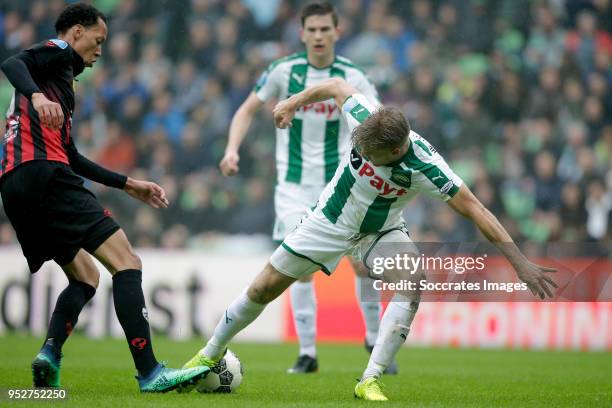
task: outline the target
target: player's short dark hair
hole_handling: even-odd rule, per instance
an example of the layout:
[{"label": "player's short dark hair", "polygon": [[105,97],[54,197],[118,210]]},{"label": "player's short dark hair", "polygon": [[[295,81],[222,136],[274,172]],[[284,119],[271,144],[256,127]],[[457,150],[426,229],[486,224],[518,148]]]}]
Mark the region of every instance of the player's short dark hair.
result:
[{"label": "player's short dark hair", "polygon": [[366,152],[377,151],[383,149],[391,149],[402,146],[406,139],[410,131],[410,126],[405,116],[400,109],[392,107],[383,107],[366,118],[362,124],[355,128],[352,134],[352,139],[353,145]]},{"label": "player's short dark hair", "polygon": [[333,5],[327,2],[317,2],[308,4],[302,9],[301,14],[301,23],[302,27],[304,27],[306,19],[311,16],[316,15],[324,15],[331,14],[334,26],[334,27],[338,27],[338,16],[335,9]]},{"label": "player's short dark hair", "polygon": [[55,26],[56,33],[61,34],[65,33],[72,27],[78,24],[88,27],[95,26],[98,22],[98,18],[102,19],[106,24],[106,18],[104,14],[94,7],[88,4],[80,3],[77,3],[66,6],[56,21]]}]

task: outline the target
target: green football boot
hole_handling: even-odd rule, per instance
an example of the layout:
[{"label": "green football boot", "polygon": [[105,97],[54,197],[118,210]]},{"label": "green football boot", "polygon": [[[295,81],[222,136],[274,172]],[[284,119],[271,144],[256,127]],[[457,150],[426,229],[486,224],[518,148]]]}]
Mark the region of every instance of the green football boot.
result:
[{"label": "green football boot", "polygon": [[216,366],[223,357],[228,349],[226,349],[218,359],[214,359],[207,357],[203,354],[203,348],[187,362],[183,366],[184,369],[189,368],[202,367],[207,367],[210,369]]},{"label": "green football boot", "polygon": [[188,392],[193,389],[198,381],[206,377],[211,368],[204,366],[200,366],[192,368],[174,369],[165,367],[165,363],[161,363],[145,378],[136,375],[141,393],[165,393],[176,389],[179,392]]},{"label": "green football boot", "polygon": [[56,352],[51,339],[50,338],[37,355],[31,365],[33,378],[33,387],[60,387],[60,368],[62,355]]},{"label": "green football boot", "polygon": [[370,401],[388,401],[388,399],[385,395],[383,391],[383,385],[380,380],[374,377],[369,377],[360,381],[356,386],[354,392],[354,396],[359,399]]}]

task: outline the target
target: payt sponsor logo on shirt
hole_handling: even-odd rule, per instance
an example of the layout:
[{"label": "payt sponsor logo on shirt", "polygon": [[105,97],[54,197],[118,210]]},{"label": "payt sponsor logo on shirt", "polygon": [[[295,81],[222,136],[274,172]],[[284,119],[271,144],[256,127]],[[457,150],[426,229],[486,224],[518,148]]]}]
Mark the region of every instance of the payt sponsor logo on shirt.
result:
[{"label": "payt sponsor logo on shirt", "polygon": [[365,177],[370,178],[369,184],[380,192],[380,195],[385,196],[389,195],[398,197],[403,195],[408,191],[403,188],[399,189],[392,186],[375,172],[374,167],[366,161],[354,150],[351,153],[351,165],[357,172],[360,177]]},{"label": "payt sponsor logo on shirt", "polygon": [[307,113],[309,112],[326,116],[326,120],[337,119],[339,115],[339,111],[336,105],[332,102],[316,102],[302,107],[297,110],[300,112]]}]

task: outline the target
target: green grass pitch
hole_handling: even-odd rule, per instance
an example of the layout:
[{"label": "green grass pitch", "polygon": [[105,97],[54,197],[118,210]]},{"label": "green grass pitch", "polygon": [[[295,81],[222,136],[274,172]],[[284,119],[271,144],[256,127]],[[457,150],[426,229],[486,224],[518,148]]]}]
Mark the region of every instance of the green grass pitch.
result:
[{"label": "green grass pitch", "polygon": [[[236,393],[225,395],[186,394],[140,395],[137,389],[132,362],[124,340],[92,340],[76,335],[65,344],[61,383],[68,389],[70,401],[50,404],[54,406],[161,407],[352,407],[376,404],[355,400],[352,394],[355,383],[367,361],[367,354],[360,345],[319,344],[320,373],[295,377],[284,373],[296,356],[296,345],[233,344],[232,348],[242,360],[245,373],[243,384]],[[447,406],[518,407],[576,407],[581,406],[612,407],[612,355],[608,353],[539,352],[415,348],[405,347],[398,355],[400,375],[383,378],[390,401],[381,405],[388,407],[443,407]],[[0,338],[0,352],[2,364],[0,372],[0,387],[5,394],[7,388],[31,387],[30,363],[43,339],[11,334]],[[177,342],[156,336],[153,342],[158,359],[168,360],[171,367],[180,366],[202,345],[201,341]],[[47,402],[11,402],[9,406],[50,406]],[[8,406],[3,396],[0,405]]]}]

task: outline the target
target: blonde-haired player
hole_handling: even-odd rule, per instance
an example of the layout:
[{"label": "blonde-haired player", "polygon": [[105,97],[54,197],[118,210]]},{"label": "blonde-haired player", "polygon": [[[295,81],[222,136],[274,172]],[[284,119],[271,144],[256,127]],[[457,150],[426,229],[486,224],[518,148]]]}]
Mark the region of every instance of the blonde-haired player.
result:
[{"label": "blonde-haired player", "polygon": [[[334,175],[341,158],[350,146],[350,134],[349,129],[333,100],[329,99],[303,106],[294,116],[291,129],[277,129],[276,142],[277,185],[275,191],[275,207],[276,219],[273,232],[273,240],[278,244],[297,226],[307,211],[315,205],[322,190]],[[225,155],[220,164],[223,174],[228,176],[235,175],[239,169],[239,149],[255,113],[271,98],[282,100],[324,80],[335,77],[344,79],[378,105],[378,96],[375,88],[362,71],[349,60],[335,54],[335,44],[339,37],[338,18],[334,8],[328,3],[311,3],[304,7],[301,14],[301,38],[306,47],[306,52],[297,53],[273,62],[262,75],[252,92],[234,115],[231,125]],[[291,288],[291,305],[300,348],[298,359],[288,373],[310,373],[318,370],[315,341],[316,335],[316,303],[312,274],[301,278]],[[367,350],[371,352],[377,336],[381,311],[378,292],[372,289],[371,281],[361,264],[350,259],[356,274],[356,290],[366,327],[365,342]],[[397,373],[397,366],[393,364],[386,373]]]},{"label": "blonde-haired player", "polygon": [[[259,316],[267,304],[276,298],[296,280],[320,269],[333,271],[342,257],[350,253],[356,253],[366,265],[372,266],[371,254],[390,257],[388,241],[399,245],[401,253],[419,257],[419,252],[403,227],[402,210],[420,192],[444,201],[457,212],[471,220],[508,260],[521,280],[526,283],[534,295],[552,297],[553,280],[544,273],[555,270],[534,264],[523,255],[505,229],[491,212],[486,209],[425,138],[412,131],[403,113],[395,108],[378,108],[344,80],[336,78],[322,82],[280,103],[275,109],[275,122],[280,128],[288,127],[298,108],[312,102],[333,98],[341,109],[353,132],[353,149],[343,159],[334,176],[321,195],[316,206],[298,228],[288,235],[271,257],[269,262],[243,293],[231,303],[207,344],[184,367],[212,366],[220,360],[230,340]],[[384,401],[388,399],[382,390],[380,378],[406,339],[420,300],[419,291],[396,292],[383,316],[376,344],[354,393],[358,399]],[[382,276],[384,280],[418,281],[422,277],[404,269],[391,269]]]}]

